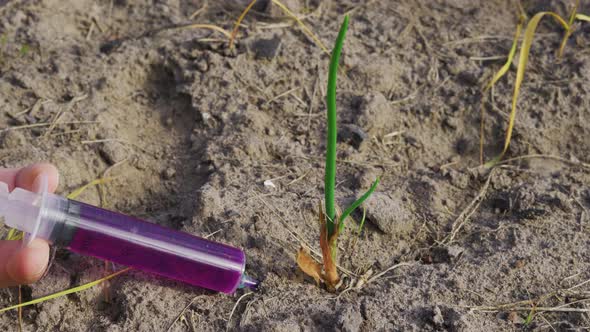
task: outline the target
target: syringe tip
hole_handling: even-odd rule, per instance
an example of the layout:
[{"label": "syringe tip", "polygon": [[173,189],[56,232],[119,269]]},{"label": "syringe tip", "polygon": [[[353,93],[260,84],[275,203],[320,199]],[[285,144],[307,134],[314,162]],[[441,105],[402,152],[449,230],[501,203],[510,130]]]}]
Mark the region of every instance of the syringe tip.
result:
[{"label": "syringe tip", "polygon": [[259,284],[259,282],[253,278],[250,277],[244,274],[245,275],[242,275],[241,281],[239,287],[240,289],[248,287],[249,288],[252,290],[256,290]]}]

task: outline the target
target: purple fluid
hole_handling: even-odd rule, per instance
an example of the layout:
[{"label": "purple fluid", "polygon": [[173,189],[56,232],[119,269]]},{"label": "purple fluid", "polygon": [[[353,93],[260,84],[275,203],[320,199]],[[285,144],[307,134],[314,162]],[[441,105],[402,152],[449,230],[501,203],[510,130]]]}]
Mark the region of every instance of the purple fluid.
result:
[{"label": "purple fluid", "polygon": [[[185,233],[176,231],[138,219],[75,201],[70,201],[70,208],[68,212],[72,219],[69,225],[77,224],[70,242],[67,246],[69,250],[82,254],[96,257],[191,284],[209,289],[226,293],[233,293],[240,284],[245,265],[245,255],[242,250]],[[167,252],[158,248],[130,242],[124,238],[132,238],[135,234],[148,238],[173,244],[178,250],[174,252]],[[98,224],[121,231],[129,235],[124,237],[119,236],[115,237],[92,230]],[[214,259],[215,263],[199,261],[203,254]]]}]

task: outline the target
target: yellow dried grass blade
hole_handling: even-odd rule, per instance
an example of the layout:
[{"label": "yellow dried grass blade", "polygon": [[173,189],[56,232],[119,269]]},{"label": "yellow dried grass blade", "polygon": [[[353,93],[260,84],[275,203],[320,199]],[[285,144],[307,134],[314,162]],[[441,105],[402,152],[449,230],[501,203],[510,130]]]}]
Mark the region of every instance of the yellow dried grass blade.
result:
[{"label": "yellow dried grass blade", "polygon": [[283,4],[280,1],[276,0],[272,0],[272,2],[282,9],[285,13],[296,21],[304,31],[326,54],[330,56],[331,54],[330,52],[317,36],[292,12]]},{"label": "yellow dried grass blade", "polygon": [[218,32],[224,35],[225,37],[230,38],[231,34],[227,31],[221,27],[210,24],[189,24],[191,25],[182,26],[177,29],[206,29]]},{"label": "yellow dried grass blade", "polygon": [[488,91],[508,72],[515,56],[518,44],[518,40],[521,34],[525,19],[525,15],[520,15],[518,24],[517,24],[515,33],[512,45],[506,61],[504,65],[498,70],[490,81],[485,87],[483,91],[484,99],[482,99],[481,107],[480,124],[480,163],[483,164],[484,159],[484,155],[483,151],[484,147],[484,125],[485,109],[484,111],[485,103],[485,96]]},{"label": "yellow dried grass blade", "polygon": [[517,25],[516,30],[513,41],[513,43],[505,63],[496,73],[484,89],[484,93],[488,91],[491,87],[507,73],[513,60],[516,53],[517,48],[518,44],[518,40],[522,31],[522,28],[524,24],[524,20],[525,20],[524,16],[520,16],[519,21]]},{"label": "yellow dried grass blade", "polygon": [[8,232],[7,236],[6,234],[6,239],[10,241],[10,240],[14,240],[14,238],[16,235],[17,230],[13,228],[11,228]]},{"label": "yellow dried grass blade", "polygon": [[580,0],[576,0],[576,1],[573,7],[570,15],[569,20],[568,22],[570,26],[573,24],[576,17],[578,6],[579,8]]},{"label": "yellow dried grass blade", "polygon": [[560,45],[558,53],[558,57],[561,58],[567,42],[572,32],[571,26],[573,23],[576,17],[577,11],[577,9],[579,5],[579,0],[577,0],[572,9],[568,22],[568,28],[564,35],[564,36]]},{"label": "yellow dried grass blade", "polygon": [[[514,34],[514,39],[512,42],[512,46],[504,64],[494,75],[488,84],[484,87],[483,92],[484,96],[508,71],[516,54],[516,50],[518,47],[518,37],[519,39],[522,32],[522,27],[526,19],[526,18],[522,13],[518,19],[518,23],[516,26],[516,31]],[[483,164],[484,157],[483,153],[484,133],[484,118],[485,112],[484,107],[485,103],[485,99],[482,99],[481,108],[481,116],[479,128],[479,159],[481,164]]]},{"label": "yellow dried grass blade", "polygon": [[511,110],[508,127],[507,129],[505,143],[501,154],[485,165],[489,167],[494,165],[503,158],[509,147],[516,115],[518,95],[524,78],[524,74],[526,67],[535,31],[541,19],[546,16],[551,16],[563,26],[567,30],[569,30],[569,26],[567,22],[557,14],[553,12],[540,12],[533,16],[533,17],[528,23],[524,34],[524,38],[522,42],[514,88]]},{"label": "yellow dried grass blade", "polygon": [[37,299],[16,305],[0,309],[0,313],[32,305],[40,303],[71,294],[83,291],[93,287],[101,283],[116,277],[131,270],[133,268],[126,268],[101,279],[79,286],[63,291],[56,293]]},{"label": "yellow dried grass blade", "polygon": [[70,193],[67,197],[69,199],[75,199],[88,189],[89,187],[98,185],[105,184],[113,180],[115,178],[101,178],[92,181]]},{"label": "yellow dried grass blade", "polygon": [[[22,332],[23,330],[23,319],[22,308],[18,308],[18,321],[19,331]],[[18,288],[18,302],[19,304],[22,303],[22,286],[19,285]]]},{"label": "yellow dried grass blade", "polygon": [[25,237],[25,233],[20,231],[17,229],[11,229],[11,231],[15,231],[11,235],[9,232],[9,238],[8,236],[7,240],[12,241],[17,241],[21,240]]},{"label": "yellow dried grass blade", "polygon": [[[295,20],[300,26],[305,33],[327,54],[330,55],[330,52],[316,35],[287,7],[278,0],[271,0],[276,5],[288,16]],[[256,2],[256,0],[252,0],[249,4],[241,14],[235,24],[231,34],[229,44],[229,48],[232,49],[234,44],[235,39],[239,26],[247,14],[251,9]]]},{"label": "yellow dried grass blade", "polygon": [[246,15],[251,9],[256,2],[258,0],[252,0],[249,4],[241,14],[236,22],[229,38],[230,38],[229,43],[229,50],[233,49],[234,41],[238,31],[240,25]]},{"label": "yellow dried grass blade", "polygon": [[575,18],[578,20],[589,22],[590,22],[590,16],[582,14],[576,14]]}]

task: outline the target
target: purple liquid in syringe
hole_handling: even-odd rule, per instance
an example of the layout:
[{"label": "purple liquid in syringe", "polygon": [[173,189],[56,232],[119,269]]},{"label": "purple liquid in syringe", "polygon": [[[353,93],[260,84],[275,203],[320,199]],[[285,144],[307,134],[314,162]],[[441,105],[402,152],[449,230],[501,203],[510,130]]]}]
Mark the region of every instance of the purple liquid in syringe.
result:
[{"label": "purple liquid in syringe", "polygon": [[[240,283],[245,265],[245,254],[239,249],[173,230],[141,220],[71,200],[67,219],[62,234],[69,238],[64,244],[72,251],[85,255],[92,256],[185,282],[194,285],[226,293],[233,293]],[[137,239],[150,240],[153,245],[146,245]],[[106,232],[97,232],[97,228],[110,230]],[[76,223],[80,218],[82,222]]]}]

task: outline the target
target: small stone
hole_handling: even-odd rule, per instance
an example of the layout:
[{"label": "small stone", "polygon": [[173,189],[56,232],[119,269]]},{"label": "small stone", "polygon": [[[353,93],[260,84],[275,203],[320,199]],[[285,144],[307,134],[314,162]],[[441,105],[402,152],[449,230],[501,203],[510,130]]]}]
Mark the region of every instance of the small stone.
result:
[{"label": "small stone", "polygon": [[478,86],[479,84],[479,79],[476,73],[470,70],[465,70],[467,71],[463,71],[458,74],[458,82],[469,87]]},{"label": "small stone", "polygon": [[456,56],[451,58],[446,62],[447,63],[445,67],[451,75],[458,75],[461,71],[466,65],[466,61],[461,57],[460,56]]},{"label": "small stone", "polygon": [[467,154],[473,150],[473,144],[468,140],[464,137],[461,137],[455,141],[454,145],[454,149],[459,155],[463,156]]},{"label": "small stone", "polygon": [[446,247],[435,247],[431,249],[431,253],[430,253],[433,265],[434,264],[446,264],[450,263],[452,258],[448,248]]},{"label": "small stone", "polygon": [[1,136],[0,137],[0,145],[2,148],[9,149],[14,149],[23,147],[26,143],[26,139],[23,133],[18,131],[10,130],[6,132]]},{"label": "small stone", "polygon": [[406,235],[410,233],[414,229],[416,220],[412,211],[412,205],[409,200],[404,201],[401,196],[401,193],[393,193],[391,197],[383,193],[376,192],[363,204],[366,208],[367,217],[367,221],[375,225],[378,229],[387,234]]},{"label": "small stone", "polygon": [[461,189],[465,189],[469,186],[470,178],[469,174],[463,173],[453,169],[449,169],[447,174],[450,178],[450,182],[456,187]]},{"label": "small stone", "polygon": [[524,323],[524,319],[516,312],[512,311],[507,314],[506,319],[514,324],[520,324]]},{"label": "small stone", "polygon": [[207,127],[212,128],[216,126],[216,122],[215,119],[210,113],[206,112],[201,112],[200,114],[203,122]]},{"label": "small stone", "polygon": [[441,310],[438,306],[435,306],[433,309],[433,317],[432,319],[434,324],[439,327],[444,325],[444,317]]},{"label": "small stone", "polygon": [[359,309],[356,308],[351,305],[347,305],[343,310],[339,310],[338,320],[338,324],[343,332],[353,332],[360,331],[363,320],[362,314],[361,314]]},{"label": "small stone", "polygon": [[271,38],[261,38],[257,39],[251,43],[250,47],[251,51],[255,54],[255,59],[263,59],[270,60],[277,56],[281,45],[281,39],[277,36],[279,35],[275,35]]},{"label": "small stone", "polygon": [[205,59],[200,59],[196,64],[196,69],[201,72],[207,72],[209,69],[209,65],[207,60]]},{"label": "small stone", "polygon": [[[358,82],[362,87],[373,91],[377,91],[383,94],[389,94],[390,91],[404,91],[407,87],[404,86],[402,78],[404,74],[403,67],[390,58],[381,56],[375,54],[364,57],[359,57],[357,63],[350,63],[353,67],[350,72],[350,77],[354,82]],[[356,61],[348,58],[347,61]],[[395,98],[404,98],[401,95]]]},{"label": "small stone", "polygon": [[100,149],[99,147],[99,152],[101,156],[105,159],[105,161],[111,165],[113,165],[125,159],[129,154],[126,148],[122,146],[122,143],[113,141],[102,142]]},{"label": "small stone", "polygon": [[167,180],[171,179],[175,176],[176,172],[175,168],[169,167],[165,169],[162,174],[163,178]]},{"label": "small stone", "polygon": [[383,131],[386,126],[392,122],[393,111],[386,97],[382,94],[378,92],[372,92],[364,96],[360,104],[359,116],[358,116],[357,121],[358,125],[365,131],[371,134],[378,135]]},{"label": "small stone", "polygon": [[268,154],[264,140],[262,138],[254,136],[245,137],[242,141],[241,149],[246,155],[250,157],[254,160],[261,160],[265,158]]},{"label": "small stone", "polygon": [[357,175],[356,180],[358,188],[370,188],[374,182],[381,174],[381,172],[377,169],[372,167],[368,167],[363,171]]},{"label": "small stone", "polygon": [[523,212],[528,210],[534,208],[537,202],[537,199],[535,190],[529,186],[521,186],[515,189],[513,194],[514,198],[515,206],[515,210],[518,212]]},{"label": "small stone", "polygon": [[276,185],[274,184],[272,180],[268,179],[270,180],[265,180],[263,184],[264,184],[265,187],[272,189],[276,189]]},{"label": "small stone", "polygon": [[24,118],[28,124],[34,124],[38,122],[38,119],[32,115],[28,114],[26,114],[25,113]]},{"label": "small stone", "polygon": [[569,197],[565,194],[559,191],[554,191],[549,194],[548,202],[546,202],[550,205],[556,206],[561,209],[565,212],[569,212],[568,213],[572,211],[572,205],[571,205]]},{"label": "small stone", "polygon": [[526,267],[526,261],[522,259],[517,260],[514,264],[514,268],[516,269],[520,269],[524,267],[525,265]]},{"label": "small stone", "polygon": [[341,128],[338,132],[338,138],[341,142],[345,142],[351,144],[357,151],[361,147],[362,143],[366,141],[370,136],[360,127],[356,125],[352,124],[346,124],[341,126]]},{"label": "small stone", "polygon": [[447,247],[447,251],[450,257],[454,258],[458,258],[463,252],[464,251],[463,248],[460,247],[455,245],[450,245],[452,246]]},{"label": "small stone", "polygon": [[443,125],[447,127],[452,130],[456,130],[459,127],[460,121],[458,118],[454,117],[446,117],[443,121]]}]

